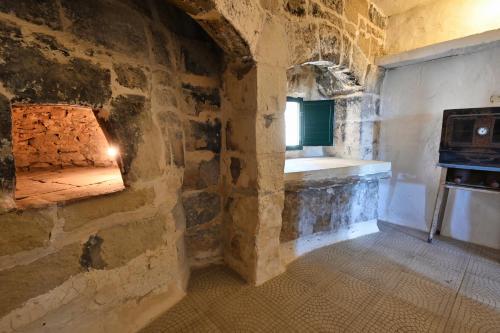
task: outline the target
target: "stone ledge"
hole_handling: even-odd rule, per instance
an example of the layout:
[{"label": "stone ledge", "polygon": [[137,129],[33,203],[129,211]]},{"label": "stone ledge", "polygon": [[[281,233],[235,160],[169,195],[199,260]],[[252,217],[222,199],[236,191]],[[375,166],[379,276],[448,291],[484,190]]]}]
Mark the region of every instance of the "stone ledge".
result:
[{"label": "stone ledge", "polygon": [[435,44],[396,54],[380,57],[376,59],[375,64],[384,68],[390,69],[419,63],[449,57],[467,54],[481,51],[481,50],[500,45],[500,29],[490,31],[444,42]]},{"label": "stone ledge", "polygon": [[285,165],[285,187],[287,191],[308,188],[316,188],[338,186],[355,183],[361,181],[367,181],[390,177],[392,167],[391,162],[356,160],[322,157],[324,158],[303,158],[286,160]]}]

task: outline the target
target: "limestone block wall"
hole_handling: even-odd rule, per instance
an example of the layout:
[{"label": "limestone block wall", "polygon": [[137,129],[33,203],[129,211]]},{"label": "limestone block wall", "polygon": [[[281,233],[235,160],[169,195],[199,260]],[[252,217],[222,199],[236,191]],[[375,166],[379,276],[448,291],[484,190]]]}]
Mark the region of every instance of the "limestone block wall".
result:
[{"label": "limestone block wall", "polygon": [[[207,53],[203,42],[189,17],[163,1],[135,2],[97,0],[81,2],[55,0],[40,2],[3,1],[0,5],[0,143],[1,196],[0,213],[0,317],[0,332],[70,329],[75,332],[134,331],[182,297],[189,273],[184,239],[189,209],[184,209],[182,196],[185,167],[198,158],[191,159],[190,152],[206,154],[217,136],[207,122],[205,113],[217,111],[196,110],[193,99],[202,98],[199,87],[215,89],[219,83],[207,69],[197,56]],[[119,163],[127,188],[122,192],[68,204],[23,211],[15,210],[12,194],[15,184],[15,159],[12,150],[13,105],[58,104],[82,105],[95,110],[100,127],[107,133],[110,143],[120,148]],[[206,182],[212,187],[218,180],[216,175]],[[194,133],[187,130],[190,125],[199,130]]]},{"label": "limestone block wall", "polygon": [[287,20],[287,28],[289,36],[289,52],[291,56],[290,65],[298,65],[310,61],[329,61],[337,65],[342,65],[353,73],[357,83],[361,85],[373,81],[372,76],[376,74],[377,68],[373,65],[375,57],[382,55],[386,36],[385,31],[388,20],[374,4],[366,0],[288,0],[283,2]]},{"label": "limestone block wall", "polygon": [[341,228],[360,222],[364,222],[377,219],[378,215],[378,193],[379,183],[378,179],[352,179],[343,183],[318,186],[314,184],[304,184],[300,186],[287,186],[285,193],[285,204],[283,214],[283,221],[280,238],[281,242],[287,242],[321,232],[325,233],[334,232]]},{"label": "limestone block wall", "polygon": [[13,151],[17,170],[25,170],[84,166],[91,167],[113,166],[114,161],[107,155],[108,143],[91,109],[82,107],[55,105],[20,105],[12,107],[13,141]]}]

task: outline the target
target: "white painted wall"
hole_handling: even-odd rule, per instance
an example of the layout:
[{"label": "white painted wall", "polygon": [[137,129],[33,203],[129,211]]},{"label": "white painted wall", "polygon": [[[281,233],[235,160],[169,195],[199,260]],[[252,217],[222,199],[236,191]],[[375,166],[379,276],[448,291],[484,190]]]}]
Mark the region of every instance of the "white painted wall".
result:
[{"label": "white painted wall", "polygon": [[[431,1],[421,1],[422,4],[411,9],[389,17],[387,31],[387,36],[385,49],[387,54],[393,54],[450,40],[464,37],[500,28],[500,0],[435,0]],[[400,2],[408,2],[401,0]]]},{"label": "white painted wall", "polygon": [[[382,90],[380,159],[393,162],[393,176],[391,180],[381,181],[380,192],[379,219],[422,230],[428,230],[434,205],[440,171],[437,166],[443,109],[492,106],[490,96],[500,94],[500,46],[476,53],[431,61],[390,70],[386,74]],[[488,194],[459,190],[450,192],[449,203],[443,226],[443,233],[454,238],[500,249],[500,194]]]}]

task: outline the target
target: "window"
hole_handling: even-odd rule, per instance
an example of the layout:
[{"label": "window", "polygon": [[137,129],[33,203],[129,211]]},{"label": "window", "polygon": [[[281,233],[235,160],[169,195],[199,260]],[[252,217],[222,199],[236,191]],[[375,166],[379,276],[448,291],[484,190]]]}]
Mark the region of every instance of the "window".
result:
[{"label": "window", "polygon": [[303,100],[299,99],[288,98],[287,100],[285,112],[286,141],[287,149],[291,150],[295,150],[302,149],[302,144],[301,140],[302,134],[302,123],[301,119],[302,101]]},{"label": "window", "polygon": [[287,150],[300,150],[304,146],[333,146],[333,112],[334,106],[333,101],[304,101],[298,98],[287,98],[285,113],[286,141]]}]

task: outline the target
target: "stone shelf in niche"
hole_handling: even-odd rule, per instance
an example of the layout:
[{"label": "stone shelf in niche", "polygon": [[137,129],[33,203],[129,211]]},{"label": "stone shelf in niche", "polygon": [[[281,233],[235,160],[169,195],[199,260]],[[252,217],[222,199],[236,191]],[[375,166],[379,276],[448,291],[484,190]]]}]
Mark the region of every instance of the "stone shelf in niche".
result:
[{"label": "stone shelf in niche", "polygon": [[289,159],[285,161],[285,182],[286,186],[298,186],[302,185],[309,186],[330,186],[338,183],[339,185],[353,182],[360,179],[371,178],[386,178],[391,176],[392,166],[390,162],[367,160],[356,160],[327,157],[320,157],[316,158],[305,158]]}]

